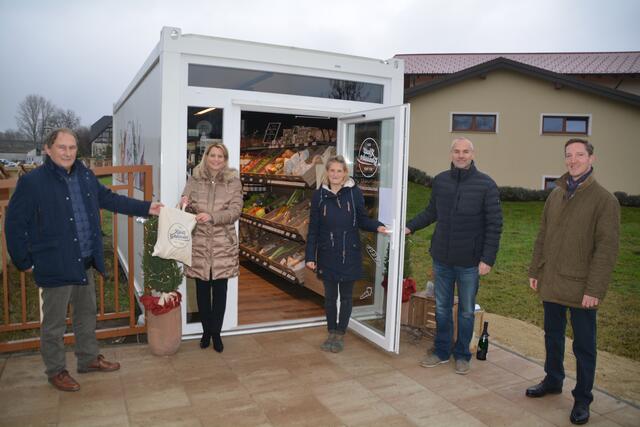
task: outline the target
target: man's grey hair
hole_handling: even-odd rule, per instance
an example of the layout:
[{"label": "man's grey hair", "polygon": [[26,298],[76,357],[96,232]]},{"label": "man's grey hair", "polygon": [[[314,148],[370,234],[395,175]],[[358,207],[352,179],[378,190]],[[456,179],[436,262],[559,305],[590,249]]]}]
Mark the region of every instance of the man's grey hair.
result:
[{"label": "man's grey hair", "polygon": [[458,142],[464,141],[466,142],[470,145],[471,149],[471,151],[475,151],[474,146],[471,140],[465,137],[459,137],[457,138],[456,138],[452,141],[450,149],[452,151],[454,147],[454,145]]},{"label": "man's grey hair", "polygon": [[50,148],[52,147],[59,134],[62,133],[68,134],[74,137],[77,144],[78,142],[78,137],[75,131],[71,129],[67,128],[57,128],[50,132],[46,137],[44,142],[47,147]]}]

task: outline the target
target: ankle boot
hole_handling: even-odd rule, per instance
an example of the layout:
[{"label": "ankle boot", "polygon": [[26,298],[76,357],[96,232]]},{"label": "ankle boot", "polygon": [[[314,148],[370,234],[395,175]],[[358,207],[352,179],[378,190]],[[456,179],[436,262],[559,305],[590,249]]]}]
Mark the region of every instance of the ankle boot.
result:
[{"label": "ankle boot", "polygon": [[212,338],[213,338],[213,347],[216,352],[221,353],[223,352],[224,348],[223,342],[222,342],[220,334],[214,334]]},{"label": "ankle boot", "polygon": [[327,338],[320,347],[322,351],[327,351],[327,352],[331,351],[331,347],[335,339],[335,331],[331,331],[330,330]]},{"label": "ankle boot", "polygon": [[211,339],[211,335],[207,333],[203,333],[201,340],[199,345],[201,349],[205,349],[208,347],[209,347]]},{"label": "ankle boot", "polygon": [[336,331],[335,337],[333,342],[332,342],[330,350],[334,353],[338,353],[343,351],[344,347],[344,343],[343,339],[344,339],[345,332],[341,331]]}]

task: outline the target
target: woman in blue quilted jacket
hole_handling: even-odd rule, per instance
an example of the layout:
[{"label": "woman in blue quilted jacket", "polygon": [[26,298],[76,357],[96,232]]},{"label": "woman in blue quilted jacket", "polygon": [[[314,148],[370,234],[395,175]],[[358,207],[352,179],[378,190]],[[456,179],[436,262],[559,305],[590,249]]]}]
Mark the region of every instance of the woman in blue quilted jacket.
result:
[{"label": "woman in blue quilted jacket", "polygon": [[[354,282],[363,276],[361,246],[359,229],[374,232],[387,232],[384,224],[367,216],[363,194],[349,175],[348,166],[342,156],[335,156],[328,160],[321,187],[315,191],[312,198],[305,259],[307,267],[315,271],[324,284],[325,296],[325,310],[329,336],[321,346],[322,350],[336,353],[342,351],[344,347],[343,339],[352,310],[352,295]],[[340,294],[340,312],[338,317],[337,302]]]}]

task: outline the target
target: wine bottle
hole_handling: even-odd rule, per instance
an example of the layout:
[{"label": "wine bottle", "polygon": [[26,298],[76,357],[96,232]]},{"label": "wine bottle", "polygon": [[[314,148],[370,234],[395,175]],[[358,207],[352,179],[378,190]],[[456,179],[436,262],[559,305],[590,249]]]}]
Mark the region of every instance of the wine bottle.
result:
[{"label": "wine bottle", "polygon": [[478,360],[486,360],[488,350],[489,342],[489,335],[487,330],[488,328],[488,321],[484,321],[483,331],[478,343],[476,356]]}]

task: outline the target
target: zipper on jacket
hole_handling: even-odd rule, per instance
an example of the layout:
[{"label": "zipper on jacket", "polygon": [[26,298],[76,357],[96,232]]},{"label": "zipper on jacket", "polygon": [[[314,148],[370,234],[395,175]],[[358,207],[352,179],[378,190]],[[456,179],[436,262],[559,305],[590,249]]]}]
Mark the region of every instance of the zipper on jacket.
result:
[{"label": "zipper on jacket", "polygon": [[334,237],[333,232],[330,232],[330,236],[331,244],[332,247],[335,247],[334,241]]},{"label": "zipper on jacket", "polygon": [[343,259],[343,264],[345,264],[346,260],[346,231],[343,231],[343,249],[342,253]]},{"label": "zipper on jacket", "polygon": [[336,197],[337,204],[340,209],[341,209],[341,206],[339,197]]},{"label": "zipper on jacket", "polygon": [[327,207],[325,203],[324,208],[324,215],[326,218],[327,212]]}]

